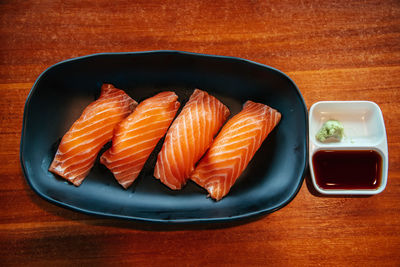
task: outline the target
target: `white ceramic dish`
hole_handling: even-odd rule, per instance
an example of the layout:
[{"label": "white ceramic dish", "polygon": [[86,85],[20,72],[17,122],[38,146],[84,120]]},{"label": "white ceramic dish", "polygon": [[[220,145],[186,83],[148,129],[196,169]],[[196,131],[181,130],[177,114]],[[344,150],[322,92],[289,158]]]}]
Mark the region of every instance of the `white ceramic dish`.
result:
[{"label": "white ceramic dish", "polygon": [[[312,183],[315,188],[319,193],[329,195],[371,195],[381,193],[385,188],[387,183],[388,169],[388,153],[386,132],[382,113],[379,107],[376,103],[368,101],[321,101],[312,105],[309,114],[309,159]],[[382,167],[381,182],[379,187],[375,189],[351,189],[347,190],[341,189],[324,189],[319,186],[316,181],[312,159],[314,154],[320,150],[373,150],[379,153],[382,158]],[[323,143],[317,140],[315,136],[324,123],[332,118],[339,121],[344,125],[344,137],[341,142],[337,142]]]}]

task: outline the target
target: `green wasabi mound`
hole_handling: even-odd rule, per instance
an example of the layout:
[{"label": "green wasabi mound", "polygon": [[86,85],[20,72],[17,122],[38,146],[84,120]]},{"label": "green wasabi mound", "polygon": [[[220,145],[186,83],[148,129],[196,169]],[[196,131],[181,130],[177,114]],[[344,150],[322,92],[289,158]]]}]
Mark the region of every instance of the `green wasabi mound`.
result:
[{"label": "green wasabi mound", "polygon": [[339,121],[335,120],[328,120],[328,121],[324,123],[322,127],[318,132],[316,135],[317,140],[321,142],[330,141],[335,141],[339,142],[343,138],[344,132],[344,128],[342,124]]}]

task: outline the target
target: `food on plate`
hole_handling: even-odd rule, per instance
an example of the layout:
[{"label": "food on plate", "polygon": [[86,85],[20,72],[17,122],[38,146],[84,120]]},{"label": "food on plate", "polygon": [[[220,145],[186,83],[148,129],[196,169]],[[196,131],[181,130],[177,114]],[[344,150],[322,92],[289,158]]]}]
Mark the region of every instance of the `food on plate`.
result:
[{"label": "food on plate", "polygon": [[159,152],[154,172],[154,176],[171,189],[177,190],[182,188],[186,183],[190,174],[193,170],[196,162],[200,159],[210,145],[218,131],[226,120],[230,113],[229,109],[216,98],[201,90],[196,89],[193,93],[181,112],[172,124],[167,133],[164,143],[160,152]]},{"label": "food on plate", "polygon": [[[112,140],[112,145],[100,158],[100,162],[108,168],[122,187],[127,188],[133,183],[140,173],[150,155],[163,136],[166,135],[154,169],[154,177],[173,190],[181,189],[189,178],[207,190],[213,199],[219,200],[226,196],[237,179],[245,169],[263,142],[281,119],[281,114],[276,110],[264,104],[247,101],[240,112],[234,116],[223,126],[231,112],[221,101],[198,88],[194,91],[178,116],[174,119],[180,106],[177,95],[171,91],[166,91],[144,100],[139,105],[123,91],[110,84],[103,84],[99,98],[84,109],[80,117],[63,137],[49,170],[71,182],[76,186],[80,185],[93,166],[100,150],[106,143]],[[329,134],[339,138],[343,137],[343,128],[338,121],[328,121],[318,135],[325,137]],[[220,129],[219,134],[214,138]]]},{"label": "food on plate", "polygon": [[321,142],[325,142],[329,141],[334,142],[340,142],[343,137],[344,133],[344,129],[343,124],[336,120],[328,120],[327,123],[326,121],[316,135],[317,140]]},{"label": "food on plate", "polygon": [[63,137],[57,151],[54,159],[48,170],[59,175],[72,183],[76,186],[80,185],[93,166],[97,155],[102,147],[112,139],[114,127],[132,112],[138,103],[132,99],[123,91],[110,84],[103,84],[101,88],[101,95],[98,99],[86,107],[78,120],[77,119],[69,130]]},{"label": "food on plate", "polygon": [[225,124],[207,152],[196,167],[194,171],[190,176],[193,181],[207,190],[213,199],[219,200],[227,194],[232,186],[247,166],[254,155],[268,135],[280,121],[281,115],[278,111],[266,105],[249,101],[244,104],[242,111],[233,117]]},{"label": "food on plate", "polygon": [[129,187],[138,176],[148,158],[161,138],[165,135],[178,110],[180,103],[177,101],[178,97],[174,92],[163,92],[145,100],[138,105],[133,113],[116,126],[112,143],[112,147],[103,154],[100,159],[101,163],[110,169],[116,179],[125,189]]}]

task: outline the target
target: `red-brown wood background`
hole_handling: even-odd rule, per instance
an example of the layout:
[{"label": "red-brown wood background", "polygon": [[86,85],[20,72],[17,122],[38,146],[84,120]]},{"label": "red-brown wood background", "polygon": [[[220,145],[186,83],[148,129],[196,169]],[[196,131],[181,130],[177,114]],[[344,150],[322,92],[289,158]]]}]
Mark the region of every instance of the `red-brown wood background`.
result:
[{"label": "red-brown wood background", "polygon": [[[332,266],[400,266],[400,4],[399,0],[385,1],[298,1],[294,0],[274,1],[111,1],[4,1],[0,2],[0,259],[0,265],[109,265],[122,264],[143,266],[148,265],[252,265],[285,266],[311,265]],[[29,188],[23,176],[19,161],[19,145],[24,103],[30,89],[38,75],[51,65],[65,59],[100,52],[140,51],[166,49],[241,57],[269,65],[284,71],[295,81],[304,97],[308,108],[318,100],[368,100],[376,102],[382,109],[386,125],[390,156],[388,186],[382,194],[366,198],[328,198],[312,195],[305,182],[298,195],[288,206],[270,215],[245,224],[215,229],[154,229],[129,222],[88,216],[55,206],[43,200]]]}]

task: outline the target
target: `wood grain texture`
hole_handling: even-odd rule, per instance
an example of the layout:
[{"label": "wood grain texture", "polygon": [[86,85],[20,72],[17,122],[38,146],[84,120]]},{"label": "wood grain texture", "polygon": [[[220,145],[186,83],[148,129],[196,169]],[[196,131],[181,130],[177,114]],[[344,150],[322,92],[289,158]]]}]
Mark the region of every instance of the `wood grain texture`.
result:
[{"label": "wood grain texture", "polygon": [[[117,265],[197,265],[338,266],[400,266],[400,4],[399,0],[387,1],[254,1],[105,1],[4,1],[0,1],[0,141],[0,265]],[[19,163],[19,144],[24,102],[35,79],[48,67],[64,59],[100,52],[139,51],[169,49],[241,57],[272,66],[286,72],[300,88],[308,107],[320,100],[370,100],[376,102],[382,109],[386,125],[390,156],[388,186],[381,195],[363,198],[329,198],[312,195],[305,181],[296,198],[282,210],[254,221],[230,227],[207,229],[164,229],[122,221],[94,217],[73,212],[50,204],[38,197],[26,184]]]}]

